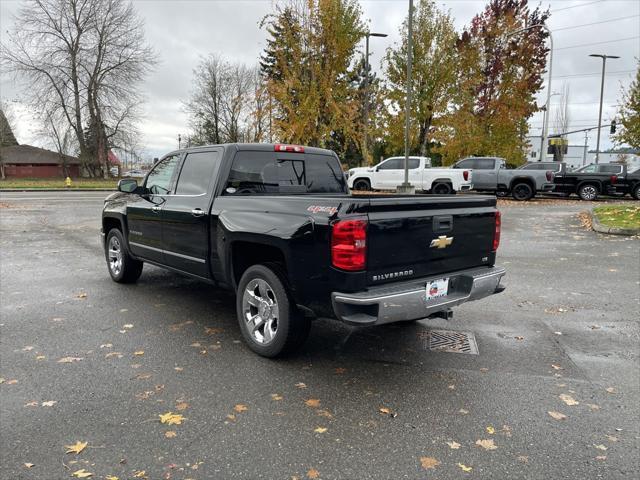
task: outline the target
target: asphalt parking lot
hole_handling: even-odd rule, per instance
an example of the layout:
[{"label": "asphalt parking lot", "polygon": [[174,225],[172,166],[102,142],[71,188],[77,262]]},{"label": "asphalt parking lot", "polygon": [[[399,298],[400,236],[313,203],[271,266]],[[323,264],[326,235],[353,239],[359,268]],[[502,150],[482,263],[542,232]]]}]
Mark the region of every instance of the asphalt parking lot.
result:
[{"label": "asphalt parking lot", "polygon": [[[453,321],[425,320],[409,325],[358,329],[318,319],[301,354],[278,362],[253,355],[241,342],[231,294],[148,265],[137,285],[125,286],[111,282],[98,241],[102,192],[31,192],[0,194],[0,399],[0,479],[61,479],[88,472],[96,479],[340,479],[505,478],[550,479],[637,478],[640,467],[640,327],[639,323],[640,239],[600,235],[582,227],[577,214],[590,206],[582,201],[545,200],[523,204],[502,202],[503,230],[498,262],[508,268],[505,293],[457,308]],[[476,337],[478,355],[428,350],[429,330],[469,331]],[[88,443],[79,453],[64,453],[77,442]]]}]

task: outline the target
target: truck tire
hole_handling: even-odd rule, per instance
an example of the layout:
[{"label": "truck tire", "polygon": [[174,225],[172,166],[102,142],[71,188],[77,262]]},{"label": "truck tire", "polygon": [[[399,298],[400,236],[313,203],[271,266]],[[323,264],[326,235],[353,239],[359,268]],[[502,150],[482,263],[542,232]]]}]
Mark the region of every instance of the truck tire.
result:
[{"label": "truck tire", "polygon": [[451,194],[453,190],[451,184],[442,182],[439,182],[432,185],[431,192],[434,194],[444,195]]},{"label": "truck tire", "polygon": [[310,328],[310,319],[301,314],[291,300],[289,293],[285,285],[284,276],[280,269],[275,265],[271,264],[267,265],[258,264],[250,267],[244,272],[240,280],[236,294],[236,306],[239,325],[245,342],[252,351],[264,357],[273,358],[291,353],[300,347],[307,338]]},{"label": "truck tire", "polygon": [[514,200],[519,201],[527,201],[534,197],[534,191],[530,184],[522,182],[523,183],[518,183],[514,185],[511,190]]},{"label": "truck tire", "polygon": [[577,193],[581,200],[588,201],[593,201],[597,199],[598,195],[598,187],[593,184],[582,184],[578,189]]},{"label": "truck tire", "polygon": [[118,283],[133,283],[137,281],[141,274],[143,269],[143,262],[132,258],[127,251],[122,233],[118,228],[113,228],[107,233],[106,242],[105,255],[109,272],[112,279]]},{"label": "truck tire", "polygon": [[371,189],[371,185],[369,180],[367,179],[360,178],[355,181],[353,185],[354,185],[354,190],[366,191],[370,191]]},{"label": "truck tire", "polygon": [[632,193],[632,197],[637,200],[640,200],[640,183],[639,183],[633,188]]}]

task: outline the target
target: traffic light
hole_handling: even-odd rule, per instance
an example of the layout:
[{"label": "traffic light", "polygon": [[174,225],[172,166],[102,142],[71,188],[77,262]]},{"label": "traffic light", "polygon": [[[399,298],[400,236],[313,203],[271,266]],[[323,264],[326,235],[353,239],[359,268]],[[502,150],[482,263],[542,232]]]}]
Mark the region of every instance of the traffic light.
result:
[{"label": "traffic light", "polygon": [[616,126],[617,124],[615,119],[611,121],[610,130],[610,134],[612,134],[616,133]]}]

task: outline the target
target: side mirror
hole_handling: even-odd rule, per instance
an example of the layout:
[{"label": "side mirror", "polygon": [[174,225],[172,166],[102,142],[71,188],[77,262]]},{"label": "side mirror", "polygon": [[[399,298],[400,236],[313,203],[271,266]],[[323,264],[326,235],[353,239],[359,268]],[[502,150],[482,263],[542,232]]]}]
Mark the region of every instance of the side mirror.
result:
[{"label": "side mirror", "polygon": [[120,179],[117,185],[117,190],[121,192],[128,193],[133,193],[138,187],[137,180],[129,178],[125,179]]}]

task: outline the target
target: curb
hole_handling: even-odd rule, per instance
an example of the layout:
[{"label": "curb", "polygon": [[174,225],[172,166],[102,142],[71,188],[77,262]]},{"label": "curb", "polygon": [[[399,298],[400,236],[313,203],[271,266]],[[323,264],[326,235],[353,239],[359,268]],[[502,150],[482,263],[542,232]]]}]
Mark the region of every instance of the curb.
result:
[{"label": "curb", "polygon": [[592,221],[592,229],[597,232],[605,234],[618,235],[622,235],[631,236],[640,235],[640,228],[629,228],[611,227],[601,224],[591,209],[590,213]]},{"label": "curb", "polygon": [[98,188],[5,188],[0,190],[0,192],[60,192],[64,191],[79,192],[111,192],[116,191],[116,189]]}]

